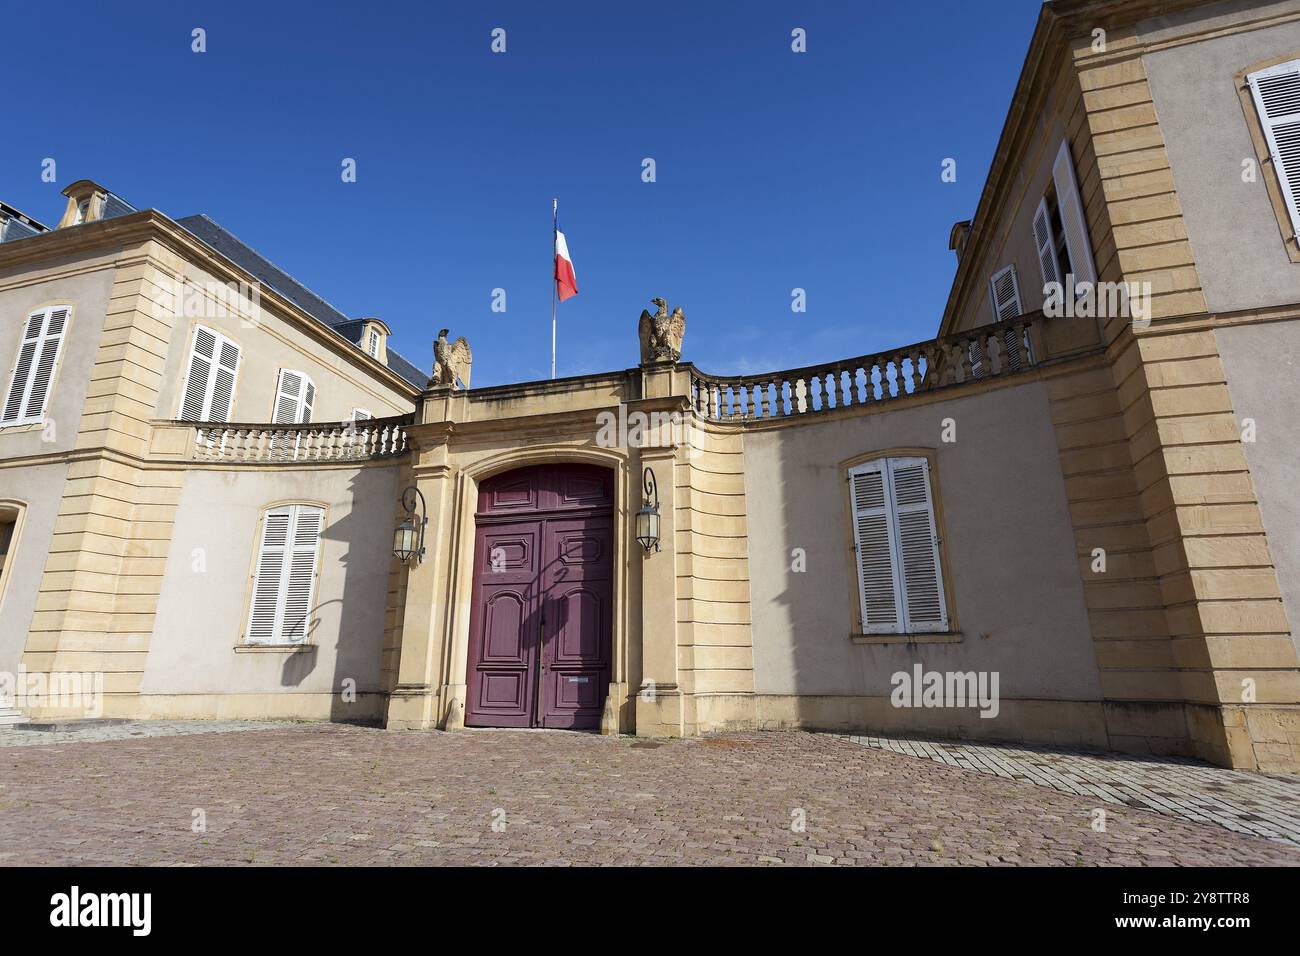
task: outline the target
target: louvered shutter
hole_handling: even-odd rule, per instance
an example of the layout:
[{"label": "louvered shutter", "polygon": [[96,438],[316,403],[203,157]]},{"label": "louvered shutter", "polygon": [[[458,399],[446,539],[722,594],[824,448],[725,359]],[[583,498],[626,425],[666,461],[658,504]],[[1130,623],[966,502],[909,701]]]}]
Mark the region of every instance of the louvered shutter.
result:
[{"label": "louvered shutter", "polygon": [[309,633],[323,510],[309,506],[291,505],[267,511],[264,520],[255,575],[246,640],[249,644],[301,643]]},{"label": "louvered shutter", "polygon": [[209,410],[206,421],[229,422],[232,410],[235,382],[237,377],[240,354],[240,349],[228,340],[222,339],[217,352],[217,362]]},{"label": "louvered shutter", "polygon": [[285,563],[292,509],[287,507],[266,512],[264,519],[257,566],[254,576],[253,589],[246,640],[250,644],[276,643],[281,584]]},{"label": "louvered shutter", "polygon": [[310,378],[303,373],[282,368],[279,375],[273,421],[278,424],[298,424],[310,421],[311,409],[315,395],[315,387]]},{"label": "louvered shutter", "polygon": [[29,421],[40,421],[44,414],[45,402],[49,392],[61,347],[64,329],[68,313],[66,308],[48,310],[42,340],[22,417]]},{"label": "louvered shutter", "polygon": [[295,506],[295,517],[290,554],[285,576],[281,634],[281,642],[297,643],[304,640],[310,628],[310,623],[317,557],[323,514],[320,509]]},{"label": "louvered shutter", "polygon": [[892,633],[900,630],[902,620],[901,591],[895,557],[896,551],[889,511],[887,463],[883,460],[861,465],[851,469],[849,474],[852,505],[854,540],[860,602],[860,615],[863,633]]},{"label": "louvered shutter", "polygon": [[892,505],[896,523],[897,563],[901,570],[903,615],[908,633],[945,631],[948,625],[929,478],[929,462],[923,458],[889,459]]},{"label": "louvered shutter", "polygon": [[990,294],[995,321],[1002,321],[1017,317],[1023,314],[1014,264],[1008,265],[993,276],[990,281]]},{"label": "louvered shutter", "polygon": [[1076,179],[1068,140],[1063,140],[1053,165],[1053,179],[1056,191],[1057,203],[1076,286],[1082,282],[1093,283],[1097,277],[1084,212]]},{"label": "louvered shutter", "polygon": [[45,405],[57,366],[69,311],[67,307],[53,307],[30,314],[21,332],[18,351],[3,409],[0,413],[0,424],[13,424],[42,421],[44,415]]},{"label": "louvered shutter", "polygon": [[196,326],[193,335],[189,366],[182,388],[180,420],[228,422],[233,409],[234,390],[240,359],[240,351],[237,345],[217,332],[203,326]]},{"label": "louvered shutter", "polygon": [[1300,236],[1300,60],[1294,60],[1247,75],[1247,80],[1263,127],[1271,161],[1276,171],[1289,214],[1294,236]]},{"label": "louvered shutter", "polygon": [[18,356],[11,377],[10,384],[0,423],[6,424],[15,423],[20,419],[34,358],[37,352],[45,313],[37,313],[28,317],[20,338]]},{"label": "louvered shutter", "polygon": [[188,421],[204,421],[208,407],[208,391],[211,380],[218,339],[216,334],[201,326],[195,327],[188,371],[183,389],[180,419]]},{"label": "louvered shutter", "polygon": [[1044,298],[1047,294],[1046,287],[1052,283],[1064,283],[1064,278],[1059,275],[1059,270],[1047,201],[1045,196],[1040,202],[1032,223],[1033,237],[1044,285]]}]

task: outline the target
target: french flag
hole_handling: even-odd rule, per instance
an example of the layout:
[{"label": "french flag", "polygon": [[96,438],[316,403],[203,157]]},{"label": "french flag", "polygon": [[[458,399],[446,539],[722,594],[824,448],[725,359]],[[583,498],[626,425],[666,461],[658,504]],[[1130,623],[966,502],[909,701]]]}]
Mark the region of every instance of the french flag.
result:
[{"label": "french flag", "polygon": [[555,266],[554,277],[557,283],[558,299],[562,302],[578,293],[574,269],[564,234],[556,228],[555,235]]}]

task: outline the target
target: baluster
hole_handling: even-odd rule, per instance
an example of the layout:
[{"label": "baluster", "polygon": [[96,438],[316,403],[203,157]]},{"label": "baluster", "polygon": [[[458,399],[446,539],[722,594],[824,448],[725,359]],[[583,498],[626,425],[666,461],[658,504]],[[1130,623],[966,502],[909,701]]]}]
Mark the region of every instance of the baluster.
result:
[{"label": "baluster", "polygon": [[792,405],[795,413],[802,415],[806,413],[808,409],[808,391],[806,379],[801,377],[794,381],[793,386]]},{"label": "baluster", "polygon": [[828,410],[835,407],[838,407],[839,403],[835,394],[835,388],[834,377],[829,372],[818,376],[823,382],[824,387],[823,396],[823,402],[824,410]]},{"label": "baluster", "polygon": [[918,371],[919,367],[919,350],[914,350],[906,356],[909,362],[907,383],[909,393],[913,393],[917,391],[919,383]]},{"label": "baluster", "polygon": [[963,383],[970,380],[973,374],[971,356],[970,341],[962,338],[957,345],[956,382]]},{"label": "baluster", "polygon": [[995,333],[988,336],[985,342],[985,352],[987,359],[989,376],[998,376],[1003,370],[1003,345],[1000,333]]}]

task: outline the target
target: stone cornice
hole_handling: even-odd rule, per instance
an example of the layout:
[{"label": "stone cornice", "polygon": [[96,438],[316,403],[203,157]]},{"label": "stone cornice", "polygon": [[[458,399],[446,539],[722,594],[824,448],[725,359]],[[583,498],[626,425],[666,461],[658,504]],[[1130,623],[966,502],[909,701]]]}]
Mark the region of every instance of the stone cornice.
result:
[{"label": "stone cornice", "polygon": [[[1068,40],[1089,35],[1094,28],[1101,27],[1110,33],[1146,19],[1205,5],[1212,0],[1057,0],[1042,7],[980,197],[969,236],[947,299],[937,337],[950,334],[960,305],[971,292],[971,282],[983,279],[976,270],[991,238],[990,230],[997,224],[991,212],[1001,207],[1019,172],[1027,147],[1037,132],[1037,124],[1029,121],[1040,108],[1068,51]],[[1141,55],[1141,45],[1127,44],[1123,55]],[[974,293],[982,295],[977,283]]]},{"label": "stone cornice", "polygon": [[304,333],[333,354],[338,355],[415,403],[420,390],[293,303],[202,242],[164,214],[154,209],[147,209],[124,216],[89,223],[0,244],[0,272],[52,259],[104,251],[108,249],[151,241],[157,242],[178,256],[198,266],[223,281],[232,281],[259,286],[262,308],[270,305],[275,316]]}]

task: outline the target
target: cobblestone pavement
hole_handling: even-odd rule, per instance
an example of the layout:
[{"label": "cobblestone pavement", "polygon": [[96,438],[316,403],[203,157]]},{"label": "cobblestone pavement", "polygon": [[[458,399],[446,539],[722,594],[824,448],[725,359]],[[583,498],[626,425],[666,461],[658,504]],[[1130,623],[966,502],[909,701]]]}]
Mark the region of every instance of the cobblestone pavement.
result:
[{"label": "cobblestone pavement", "polygon": [[1211,823],[1236,832],[1259,835],[1300,847],[1300,776],[1263,774],[1223,769],[1192,760],[1108,754],[928,739],[843,735],[844,739],[864,746],[925,759],[968,770],[1029,783],[1111,804],[1119,804],[1202,823]]},{"label": "cobblestone pavement", "polygon": [[[1278,842],[1108,803],[1105,833],[1091,829],[1097,799],[867,747],[829,735],[801,733],[741,734],[663,742],[537,731],[398,732],[334,725],[304,725],[211,732],[0,748],[0,864],[791,864],[988,865],[1017,864],[1300,865],[1300,850]],[[207,830],[191,830],[200,810]]]},{"label": "cobblestone pavement", "polygon": [[188,721],[129,721],[120,723],[68,722],[69,730],[38,731],[26,729],[21,725],[0,725],[0,747],[33,746],[84,741],[88,742],[162,736],[271,729],[301,726],[299,722],[217,721],[192,720]]}]

